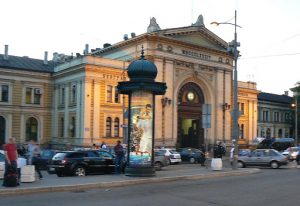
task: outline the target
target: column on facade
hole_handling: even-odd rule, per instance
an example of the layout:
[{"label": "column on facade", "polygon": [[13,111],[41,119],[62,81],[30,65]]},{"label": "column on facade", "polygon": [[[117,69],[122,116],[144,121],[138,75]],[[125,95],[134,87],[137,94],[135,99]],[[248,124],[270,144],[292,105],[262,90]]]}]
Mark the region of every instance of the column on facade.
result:
[{"label": "column on facade", "polygon": [[82,110],[83,112],[84,104],[81,103],[82,99],[84,99],[82,87],[82,82],[81,80],[76,82],[76,109],[75,130],[75,142],[73,143],[80,143],[77,141],[80,141],[80,136],[81,138],[83,134],[82,130],[82,126],[80,125],[83,125],[81,121],[82,121],[83,117],[81,113]]},{"label": "column on facade", "polygon": [[52,123],[51,128],[52,138],[58,138],[59,136],[59,128],[58,111],[59,95],[59,88],[56,84],[54,87],[54,93],[52,101],[53,108],[52,111]]},{"label": "column on facade", "polygon": [[100,82],[96,81],[94,81],[94,87],[93,95],[94,93],[93,106],[93,135],[92,139],[93,138],[95,142],[100,142],[100,123],[99,125],[100,119],[100,91],[101,87]]},{"label": "column on facade", "polygon": [[[212,105],[212,110],[215,110],[215,116],[214,118],[213,116],[211,121],[214,121],[215,131],[215,136],[211,138],[215,138],[214,139],[210,139],[210,143],[214,143],[217,140],[225,140],[225,141],[231,137],[225,137],[225,134],[223,134],[223,127],[225,123],[225,122],[219,120],[223,120],[223,109],[224,101],[223,103],[224,93],[224,75],[222,70],[218,69],[216,73],[216,78],[214,84],[215,89],[214,94],[215,103],[213,104]],[[226,81],[226,77],[225,80]],[[226,82],[225,83],[226,86]]]},{"label": "column on facade", "polygon": [[84,80],[83,89],[84,95],[83,93],[84,102],[84,106],[82,111],[83,123],[84,130],[82,138],[83,138],[82,143],[85,145],[89,145],[93,144],[93,140],[94,141],[91,136],[91,129],[92,131],[91,124],[91,98],[92,92],[91,85],[92,87],[91,80],[89,79]]},{"label": "column on facade", "polygon": [[69,106],[69,97],[70,99],[69,90],[69,85],[67,84],[65,84],[64,89],[65,94],[64,97],[65,98],[64,101],[64,126],[65,124],[64,129],[64,141],[68,141],[69,137],[69,108],[68,110]]}]

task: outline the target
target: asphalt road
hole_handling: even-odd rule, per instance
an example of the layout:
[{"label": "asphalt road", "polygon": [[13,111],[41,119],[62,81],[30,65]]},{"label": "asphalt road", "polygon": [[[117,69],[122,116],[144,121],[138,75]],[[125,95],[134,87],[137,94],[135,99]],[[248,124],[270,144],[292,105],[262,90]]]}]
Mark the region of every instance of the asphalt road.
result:
[{"label": "asphalt road", "polygon": [[91,205],[104,206],[152,206],[156,205],[173,206],[181,205],[214,206],[251,206],[255,205],[260,206],[262,205],[267,206],[298,205],[299,196],[300,169],[294,168],[282,168],[278,169],[262,169],[262,173],[246,176],[240,176],[201,180],[197,181],[181,181],[169,183],[149,184],[115,188],[109,188],[85,191],[54,193],[47,193],[8,197],[1,197],[0,206],[4,205],[21,206],[48,206],[52,205],[71,206],[93,206]]}]

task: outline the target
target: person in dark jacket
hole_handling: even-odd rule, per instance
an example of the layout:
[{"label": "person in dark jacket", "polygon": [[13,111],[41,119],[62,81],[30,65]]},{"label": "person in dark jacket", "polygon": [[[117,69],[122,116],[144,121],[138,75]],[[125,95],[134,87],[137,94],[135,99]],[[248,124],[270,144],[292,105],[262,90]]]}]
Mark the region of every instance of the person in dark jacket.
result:
[{"label": "person in dark jacket", "polygon": [[122,170],[122,164],[124,156],[124,152],[123,147],[120,140],[118,140],[117,143],[114,148],[115,158],[115,172],[116,174],[120,174]]},{"label": "person in dark jacket", "polygon": [[222,158],[223,155],[225,155],[225,149],[222,145],[222,142],[218,142],[216,146],[215,146],[213,151],[214,153],[214,158]]}]

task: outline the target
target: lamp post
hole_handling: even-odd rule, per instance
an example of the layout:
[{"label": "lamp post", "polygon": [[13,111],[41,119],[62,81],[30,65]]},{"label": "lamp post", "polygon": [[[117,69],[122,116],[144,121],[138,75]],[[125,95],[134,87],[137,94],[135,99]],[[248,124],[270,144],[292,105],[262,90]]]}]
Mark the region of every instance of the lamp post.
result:
[{"label": "lamp post", "polygon": [[234,154],[232,168],[234,170],[238,169],[237,168],[238,146],[238,120],[239,116],[238,101],[238,88],[237,69],[237,62],[239,53],[237,49],[237,47],[241,45],[240,44],[237,40],[237,27],[241,28],[242,27],[236,24],[237,15],[237,11],[235,9],[235,19],[234,23],[226,22],[220,22],[222,23],[216,22],[212,22],[211,24],[219,25],[222,24],[227,24],[235,26],[234,39],[233,41],[229,43],[229,47],[227,50],[228,52],[233,54],[234,56],[234,82],[233,93],[234,93],[233,97],[234,97],[232,117],[233,119],[232,131],[233,135],[232,134],[232,139],[234,143]]},{"label": "lamp post", "polygon": [[295,103],[291,106],[295,108],[295,123],[294,121],[295,125],[295,145],[298,146],[298,123],[297,110],[298,112],[297,108],[298,110],[297,106],[298,107],[297,95],[296,91],[294,96],[295,98]]}]

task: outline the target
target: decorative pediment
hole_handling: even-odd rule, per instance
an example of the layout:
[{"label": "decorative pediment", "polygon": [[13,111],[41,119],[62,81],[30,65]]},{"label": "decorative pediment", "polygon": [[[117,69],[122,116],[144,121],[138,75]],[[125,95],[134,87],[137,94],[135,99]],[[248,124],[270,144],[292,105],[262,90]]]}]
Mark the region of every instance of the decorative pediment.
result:
[{"label": "decorative pediment", "polygon": [[228,46],[227,42],[226,42],[203,26],[191,26],[189,27],[178,28],[172,29],[162,30],[157,33],[162,36],[163,36],[177,40],[195,45],[201,46],[222,51],[226,51],[227,46]]}]

